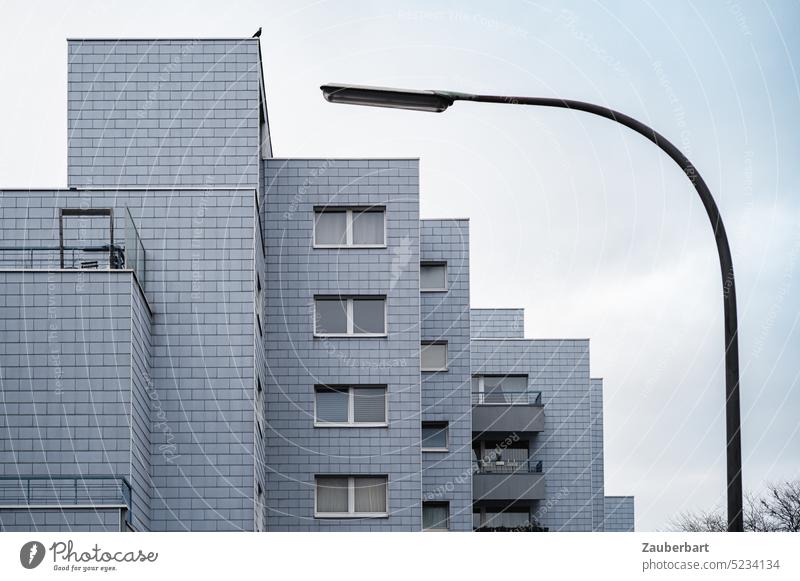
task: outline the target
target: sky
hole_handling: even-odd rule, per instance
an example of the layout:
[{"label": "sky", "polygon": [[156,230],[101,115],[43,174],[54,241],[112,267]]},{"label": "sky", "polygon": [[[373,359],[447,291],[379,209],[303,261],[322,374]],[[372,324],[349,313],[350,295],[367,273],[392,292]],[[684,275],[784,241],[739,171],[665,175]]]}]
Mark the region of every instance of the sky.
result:
[{"label": "sky", "polygon": [[800,478],[800,348],[799,313],[800,188],[800,2],[719,0],[539,2],[407,2],[296,1],[142,2],[92,1],[0,2],[0,187],[63,187],[66,183],[66,37],[249,37],[259,26],[273,147],[276,157],[420,157],[422,218],[470,217],[473,307],[525,307],[527,336],[535,338],[591,338],[591,375],[604,378],[606,495],[635,495],[637,530],[664,530],[679,512],[724,507],[725,467],[723,342],[721,282],[712,231],[694,190],[679,169],[650,142],[614,123],[577,112],[515,106],[460,103],[441,115],[335,105],[323,102],[318,86],[332,82],[580,99],[612,107],[653,126],[685,152],[701,172],[719,204],[733,251],[739,305],[744,488],[758,493],[767,482]]}]

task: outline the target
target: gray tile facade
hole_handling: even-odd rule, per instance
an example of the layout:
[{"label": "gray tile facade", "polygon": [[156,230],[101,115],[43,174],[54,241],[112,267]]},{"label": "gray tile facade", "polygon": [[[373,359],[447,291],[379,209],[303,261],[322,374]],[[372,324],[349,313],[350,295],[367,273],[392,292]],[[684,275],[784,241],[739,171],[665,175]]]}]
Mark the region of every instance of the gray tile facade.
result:
[{"label": "gray tile facade", "polygon": [[[270,455],[266,477],[267,529],[273,530],[419,530],[421,526],[420,373],[419,212],[418,161],[413,159],[379,160],[289,160],[271,159],[263,161],[266,189],[262,208],[266,263],[267,386],[265,442]],[[371,519],[314,519],[314,476],[325,474],[388,475],[389,518]],[[374,294],[386,295],[388,336],[381,338],[323,338],[313,336],[313,300],[315,295],[357,295]],[[314,427],[314,385],[385,384],[388,390],[388,427]],[[340,249],[312,248],[314,207],[337,206],[345,207],[384,205],[386,213],[386,248]]]},{"label": "gray tile facade", "polygon": [[604,532],[632,532],[634,529],[634,497],[630,496],[607,496],[605,499],[605,513]]},{"label": "gray tile facade", "polygon": [[[272,159],[258,39],[156,40],[73,40],[68,41],[68,187],[54,190],[0,190],[0,530],[72,530],[421,531],[424,502],[448,502],[450,531],[473,530],[473,374],[528,374],[528,389],[542,392],[535,430],[527,426],[531,459],[542,461],[543,474],[514,475],[514,486],[532,498],[537,520],[553,531],[620,530],[633,527],[633,497],[603,497],[602,381],[589,378],[589,340],[524,340],[523,309],[470,309],[469,221],[461,219],[420,220],[418,159]],[[375,475],[388,478],[388,517],[322,518],[315,511],[315,476]],[[314,296],[380,295],[386,298],[387,333],[376,337],[321,337],[314,334]],[[388,422],[380,427],[315,426],[316,385],[386,385]],[[315,248],[313,241],[315,208],[355,208],[384,207],[386,245],[369,248]],[[79,217],[65,231],[65,247],[83,248],[59,263],[59,210],[111,209],[115,245],[125,256],[124,266],[107,257],[108,220]],[[447,341],[447,371],[421,372],[421,341]],[[447,262],[447,287],[444,291],[420,292],[420,262]],[[421,451],[421,422],[448,422],[447,452]],[[142,241],[147,265],[137,263],[128,212]],[[131,487],[101,488],[108,479],[119,477]],[[50,486],[49,475],[79,478]],[[39,487],[38,498],[25,489],[29,480]],[[60,508],[33,506],[58,500]]]},{"label": "gray tile facade", "polygon": [[603,380],[599,378],[592,378],[590,386],[591,391],[590,402],[591,424],[590,429],[592,454],[591,463],[592,499],[593,509],[593,531],[603,532],[605,511],[604,498],[604,458],[603,417]]},{"label": "gray tile facade", "polygon": [[472,530],[471,419],[470,383],[469,224],[468,220],[421,220],[421,261],[446,262],[447,292],[421,292],[422,340],[448,342],[448,370],[444,372],[422,372],[422,421],[448,422],[448,452],[423,452],[423,501],[449,502],[451,530]]},{"label": "gray tile facade", "polygon": [[[66,352],[87,351],[85,366],[91,370],[116,354],[124,357],[126,379],[134,368],[141,376],[126,384],[126,393],[136,393],[134,430],[141,440],[135,447],[133,482],[144,498],[149,491],[150,528],[154,530],[254,530],[254,370],[255,330],[253,309],[255,225],[254,190],[209,190],[39,191],[3,191],[0,203],[0,227],[5,247],[16,241],[33,247],[58,245],[58,208],[113,208],[116,232],[124,239],[126,207],[133,217],[147,253],[146,294],[153,315],[149,328],[150,368],[147,374],[148,324],[140,312],[132,320],[130,310],[104,312],[91,295],[87,312],[72,311],[56,318],[64,324],[79,329],[88,318],[97,325],[124,326],[129,336],[141,338],[141,345],[121,347],[99,339],[95,342],[71,333]],[[123,275],[127,276],[126,298],[130,304],[130,271],[53,271],[57,283],[80,274],[105,284]],[[2,293],[11,308],[9,325],[23,325],[16,303],[41,295],[44,301],[49,287],[45,279],[36,292],[26,284],[26,298],[9,291]],[[47,472],[51,461],[34,457],[26,473]],[[49,373],[46,367],[24,361],[24,372]],[[74,442],[77,447],[101,445],[105,439],[92,438]],[[61,440],[52,440],[52,453],[63,457]],[[50,452],[49,440],[31,442]],[[117,381],[118,372],[97,368]],[[16,470],[12,461],[3,463],[4,470]],[[14,418],[15,410],[6,408],[5,418]],[[149,483],[141,481],[149,464]],[[8,272],[4,277],[32,275]],[[2,392],[6,393],[8,378],[4,376]],[[71,428],[68,415],[62,430]],[[129,421],[125,441],[131,441]]]},{"label": "gray tile facade", "polygon": [[68,186],[194,186],[209,185],[254,187],[258,184],[260,131],[259,112],[261,67],[258,39],[182,40],[92,40],[73,39],[68,42]]},{"label": "gray tile facade", "polygon": [[520,308],[471,308],[471,337],[476,338],[524,338],[524,310]]},{"label": "gray tile facade", "polygon": [[538,520],[552,531],[592,531],[592,496],[590,416],[589,341],[584,339],[543,340],[513,339],[472,339],[472,374],[524,374],[528,376],[529,389],[541,392],[545,413],[545,430],[531,440],[530,457],[543,463],[548,498],[558,498],[550,505],[541,504],[534,510]]}]

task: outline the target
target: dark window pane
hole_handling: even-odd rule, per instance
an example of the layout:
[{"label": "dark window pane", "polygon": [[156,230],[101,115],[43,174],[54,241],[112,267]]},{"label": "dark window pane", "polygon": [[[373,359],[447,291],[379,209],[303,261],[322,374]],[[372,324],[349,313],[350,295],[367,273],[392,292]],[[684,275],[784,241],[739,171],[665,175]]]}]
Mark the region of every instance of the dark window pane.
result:
[{"label": "dark window pane", "polygon": [[384,245],[384,211],[365,211],[363,212],[353,211],[353,244],[359,245]]},{"label": "dark window pane", "polygon": [[385,407],[386,397],[386,390],[383,388],[352,388],[354,412],[354,422],[364,423],[368,422],[373,423],[382,423],[386,421],[386,411]]},{"label": "dark window pane", "polygon": [[348,394],[346,390],[338,390],[325,388],[316,390],[316,419],[321,422],[328,422],[343,423],[348,421]]},{"label": "dark window pane", "polygon": [[359,334],[367,333],[374,334],[381,334],[385,333],[385,302],[383,299],[377,300],[353,299],[353,315],[354,333]]},{"label": "dark window pane", "polygon": [[322,211],[315,214],[315,226],[314,230],[315,244],[322,245],[346,245],[346,225],[347,215],[345,211]]},{"label": "dark window pane", "polygon": [[348,332],[347,331],[346,301],[341,299],[316,299],[316,332],[320,334],[332,333],[339,334]]},{"label": "dark window pane", "polygon": [[443,449],[447,447],[447,433],[448,427],[447,423],[422,423],[422,449]]},{"label": "dark window pane", "polygon": [[420,286],[421,290],[442,290],[447,288],[446,277],[446,267],[444,264],[434,265],[429,265],[423,264],[420,268]]},{"label": "dark window pane", "polygon": [[441,344],[421,344],[421,369],[434,371],[447,369],[447,344],[439,343]]}]

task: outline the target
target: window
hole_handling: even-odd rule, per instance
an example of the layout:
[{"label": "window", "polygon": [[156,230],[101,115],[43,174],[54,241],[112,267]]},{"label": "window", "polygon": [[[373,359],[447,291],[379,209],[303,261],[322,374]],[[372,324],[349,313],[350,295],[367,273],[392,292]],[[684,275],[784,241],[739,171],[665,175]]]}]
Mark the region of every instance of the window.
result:
[{"label": "window", "polygon": [[422,502],[423,514],[423,530],[449,530],[449,502]]},{"label": "window", "polygon": [[448,422],[422,422],[422,451],[446,451],[448,447]]},{"label": "window", "polygon": [[263,393],[260,377],[256,377],[256,389],[254,406],[255,408],[255,415],[256,419],[263,419],[264,408]]},{"label": "window", "polygon": [[446,263],[431,263],[421,263],[420,268],[420,291],[425,292],[447,291],[447,267]]},{"label": "window", "polygon": [[258,332],[261,337],[263,334],[263,330],[262,326],[261,315],[263,307],[263,299],[261,283],[259,275],[256,275],[255,309]]},{"label": "window", "polygon": [[491,404],[510,405],[541,405],[541,392],[528,389],[528,375],[477,375],[472,378],[473,403],[487,405]]},{"label": "window", "polygon": [[425,342],[421,344],[421,371],[447,371],[447,342]]},{"label": "window", "polygon": [[387,500],[388,480],[387,476],[316,476],[315,516],[331,518],[366,517],[384,517],[388,516],[387,508],[388,504]]},{"label": "window", "polygon": [[337,248],[346,247],[385,247],[385,208],[379,207],[360,208],[319,208],[315,210],[314,233],[314,247],[330,247]]},{"label": "window", "polygon": [[314,333],[318,336],[386,336],[386,300],[384,296],[370,296],[342,297],[335,296],[331,297],[315,297],[315,324]]},{"label": "window", "polygon": [[385,386],[315,386],[315,426],[385,426],[387,422],[386,413],[386,400],[387,390]]}]

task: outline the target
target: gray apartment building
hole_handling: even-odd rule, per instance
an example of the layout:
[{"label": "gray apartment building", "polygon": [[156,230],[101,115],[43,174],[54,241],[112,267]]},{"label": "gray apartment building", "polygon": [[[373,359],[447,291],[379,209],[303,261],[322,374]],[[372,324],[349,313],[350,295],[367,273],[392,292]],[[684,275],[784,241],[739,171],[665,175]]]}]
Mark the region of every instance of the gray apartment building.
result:
[{"label": "gray apartment building", "polygon": [[273,157],[259,39],[72,39],[68,41],[68,187],[54,190],[0,190],[0,530],[243,531],[633,531],[633,497],[604,496],[602,380],[591,377],[588,339],[526,339],[522,309],[471,309],[468,219],[422,219],[419,214],[419,164],[417,159],[284,159]]}]

